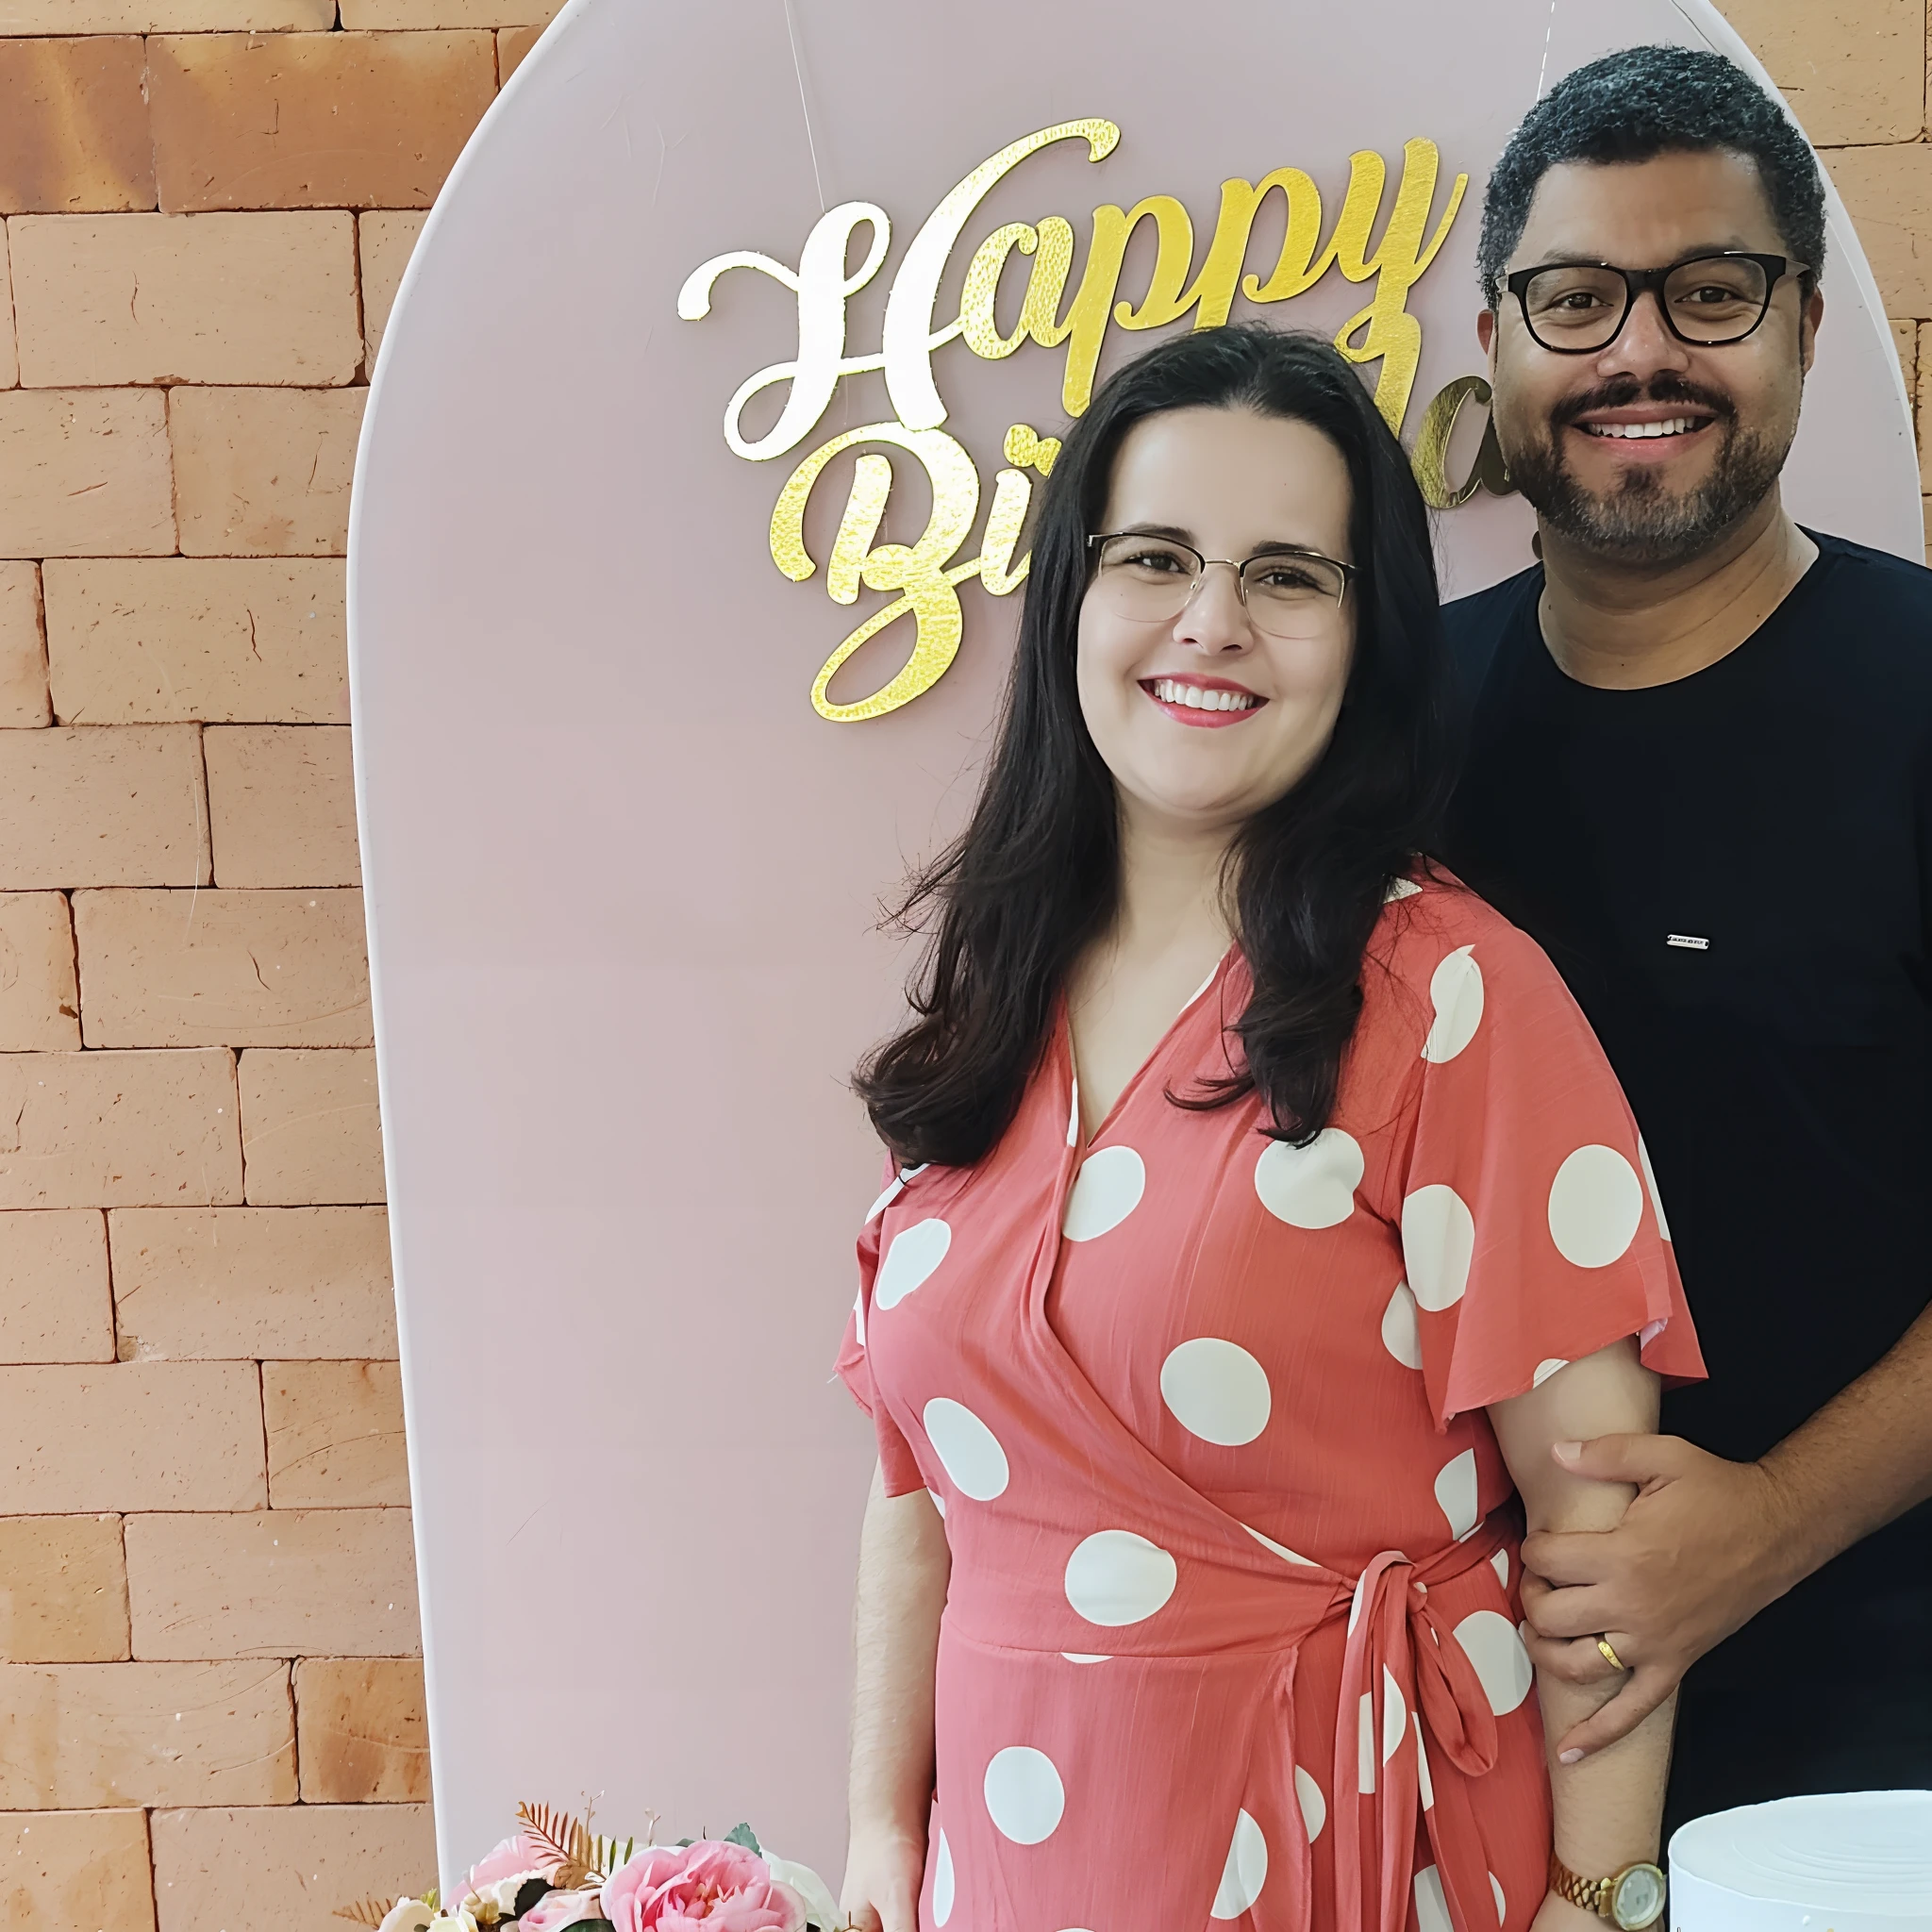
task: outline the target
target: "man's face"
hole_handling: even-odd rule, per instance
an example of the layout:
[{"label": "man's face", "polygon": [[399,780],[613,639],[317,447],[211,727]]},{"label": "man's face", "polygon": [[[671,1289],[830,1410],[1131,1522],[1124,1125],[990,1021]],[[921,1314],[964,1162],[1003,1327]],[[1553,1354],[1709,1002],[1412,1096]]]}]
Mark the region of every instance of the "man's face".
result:
[{"label": "man's face", "polygon": [[[1687,344],[1667,327],[1653,291],[1640,296],[1615,340],[1600,350],[1564,355],[1538,344],[1513,294],[1477,319],[1479,338],[1491,355],[1495,431],[1512,479],[1539,512],[1545,528],[1607,559],[1663,567],[1695,558],[1717,545],[1774,489],[1794,435],[1823,295],[1804,301],[1795,275],[1777,282],[1762,324],[1743,341],[1715,346]],[[1594,262],[1644,271],[1726,250],[1790,256],[1775,226],[1754,163],[1726,151],[1703,151],[1624,164],[1562,163],[1541,177],[1508,270],[1557,262]],[[1641,425],[1665,425],[1665,433],[1630,434]]]}]

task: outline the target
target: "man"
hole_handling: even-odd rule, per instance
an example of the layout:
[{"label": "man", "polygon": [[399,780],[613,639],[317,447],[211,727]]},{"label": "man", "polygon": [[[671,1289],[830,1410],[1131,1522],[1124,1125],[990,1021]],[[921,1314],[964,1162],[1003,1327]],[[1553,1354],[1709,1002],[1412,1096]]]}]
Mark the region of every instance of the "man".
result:
[{"label": "man", "polygon": [[1640,47],[1579,69],[1531,110],[1490,181],[1479,253],[1496,433],[1512,478],[1538,512],[1540,567],[1449,609],[1450,637],[1473,703],[1469,760],[1444,856],[1547,948],[1600,1035],[1642,1126],[1711,1379],[1664,1395],[1663,1437],[1583,1443],[1571,1466],[1638,1489],[1619,1529],[1529,1540],[1525,1601],[1537,1658],[1576,1682],[1602,1682],[1607,1702],[1557,1745],[1580,1753],[1610,1745],[1685,1679],[1668,1821],[1803,1790],[1932,1784],[1932,572],[1793,525],[1778,492],[1823,312],[1824,201],[1815,158],[1784,113],[1732,64],[1710,53]]}]

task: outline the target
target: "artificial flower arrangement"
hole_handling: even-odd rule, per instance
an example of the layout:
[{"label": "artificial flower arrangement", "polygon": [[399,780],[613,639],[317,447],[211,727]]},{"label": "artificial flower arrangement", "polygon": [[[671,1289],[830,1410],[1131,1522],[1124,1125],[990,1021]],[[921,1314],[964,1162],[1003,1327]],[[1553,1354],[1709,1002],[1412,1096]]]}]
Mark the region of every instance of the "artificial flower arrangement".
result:
[{"label": "artificial flower arrangement", "polygon": [[823,1881],[810,1868],[774,1857],[762,1848],[747,1824],[741,1824],[720,1840],[703,1839],[664,1846],[596,1836],[584,1822],[546,1807],[519,1805],[518,1830],[469,1871],[450,1903],[440,1903],[435,1890],[388,1905],[373,1899],[336,1914],[374,1932],[484,1932],[484,1928],[514,1928],[520,1932],[843,1932],[847,1923]]}]

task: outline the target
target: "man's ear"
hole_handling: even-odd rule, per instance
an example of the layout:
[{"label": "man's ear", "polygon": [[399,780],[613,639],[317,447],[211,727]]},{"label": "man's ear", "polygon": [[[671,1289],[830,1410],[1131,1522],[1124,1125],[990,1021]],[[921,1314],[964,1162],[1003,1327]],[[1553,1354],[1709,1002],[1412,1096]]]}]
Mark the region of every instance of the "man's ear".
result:
[{"label": "man's ear", "polygon": [[1807,375],[1810,371],[1815,358],[1816,335],[1821,325],[1824,308],[1824,297],[1822,289],[1815,286],[1801,311],[1801,367]]},{"label": "man's ear", "polygon": [[1493,363],[1496,330],[1496,315],[1493,309],[1486,306],[1477,315],[1475,325],[1476,338],[1483,354]]}]

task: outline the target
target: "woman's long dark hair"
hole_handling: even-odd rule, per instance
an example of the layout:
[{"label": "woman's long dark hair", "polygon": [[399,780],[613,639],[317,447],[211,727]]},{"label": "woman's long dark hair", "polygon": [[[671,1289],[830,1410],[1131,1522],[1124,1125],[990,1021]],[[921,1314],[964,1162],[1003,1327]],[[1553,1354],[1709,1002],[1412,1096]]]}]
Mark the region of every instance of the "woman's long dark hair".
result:
[{"label": "woman's long dark hair", "polygon": [[1077,625],[1090,576],[1088,537],[1105,513],[1115,457],[1127,431],[1153,415],[1189,408],[1241,408],[1309,425],[1338,447],[1351,475],[1356,645],[1333,739],[1317,763],[1284,797],[1249,818],[1232,842],[1228,876],[1237,937],[1254,983],[1228,1077],[1179,1104],[1219,1107],[1258,1090],[1278,1139],[1306,1143],[1328,1123],[1358,1012],[1363,955],[1391,883],[1427,844],[1446,789],[1447,757],[1441,617],[1427,512],[1404,454],[1352,366],[1324,340],[1253,326],[1224,326],[1165,341],[1113,375],[1068,437],[1041,496],[1021,629],[997,742],[968,829],[913,881],[902,918],[938,908],[937,928],[910,991],[911,1023],[864,1060],[854,1082],[880,1136],[902,1162],[970,1165],[988,1154],[1009,1124],[1045,1045],[1058,997],[1080,953],[1110,927],[1122,885],[1118,808],[1113,780],[1086,729],[1074,682]]}]

